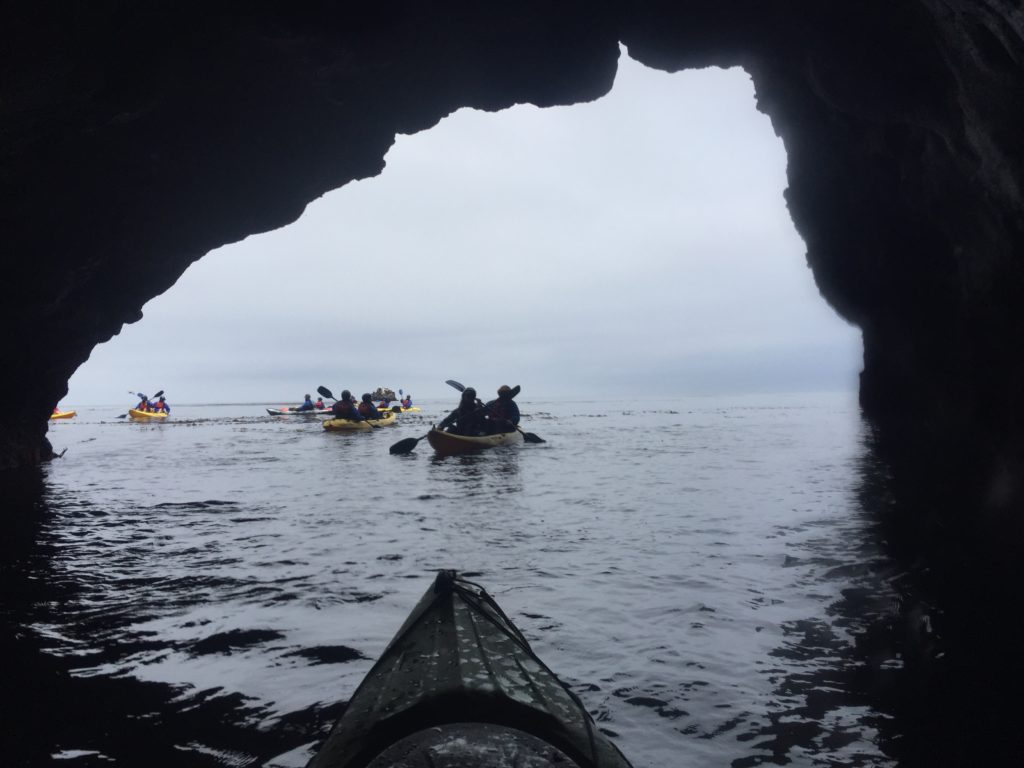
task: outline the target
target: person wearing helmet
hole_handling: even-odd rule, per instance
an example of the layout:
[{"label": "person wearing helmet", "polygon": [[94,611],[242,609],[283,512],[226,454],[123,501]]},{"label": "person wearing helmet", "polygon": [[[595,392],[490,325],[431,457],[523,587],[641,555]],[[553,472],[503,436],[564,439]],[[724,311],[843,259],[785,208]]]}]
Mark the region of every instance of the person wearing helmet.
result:
[{"label": "person wearing helmet", "polygon": [[151,410],[158,413],[162,412],[163,413],[170,414],[170,409],[165,396],[160,396],[157,402],[151,404]]},{"label": "person wearing helmet", "polygon": [[342,391],[340,400],[336,401],[332,406],[332,413],[334,418],[345,419],[356,421],[360,421],[364,420],[360,414],[356,404],[353,400],[350,392],[347,389]]},{"label": "person wearing helmet", "polygon": [[470,387],[463,390],[458,407],[442,420],[437,427],[440,430],[445,430],[454,434],[467,435],[479,435],[484,433],[484,410],[482,404],[476,397],[476,392],[474,388]]},{"label": "person wearing helmet", "polygon": [[410,394],[406,394],[401,401],[401,407],[404,409],[408,409],[413,407],[413,402]]},{"label": "person wearing helmet", "polygon": [[517,385],[513,388],[503,384],[497,391],[498,397],[486,404],[485,409],[487,430],[490,434],[515,431],[520,419],[520,411],[513,399],[521,388]]},{"label": "person wearing helmet", "polygon": [[315,409],[315,407],[310,394],[306,394],[304,397],[304,402],[294,410],[298,411],[310,411]]},{"label": "person wearing helmet", "polygon": [[380,419],[382,415],[374,404],[370,393],[364,393],[361,397],[361,401],[358,405],[358,413],[366,419]]},{"label": "person wearing helmet", "polygon": [[151,404],[148,398],[145,394],[141,393],[137,393],[137,397],[140,397],[140,402],[135,406],[135,410],[142,412],[148,412],[151,408]]}]

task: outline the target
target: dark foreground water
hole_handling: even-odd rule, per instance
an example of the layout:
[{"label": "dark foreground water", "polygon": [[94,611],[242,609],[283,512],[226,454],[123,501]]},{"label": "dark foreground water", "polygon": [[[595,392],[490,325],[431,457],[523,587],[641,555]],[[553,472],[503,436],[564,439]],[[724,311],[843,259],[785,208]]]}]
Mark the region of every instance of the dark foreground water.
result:
[{"label": "dark foreground water", "polygon": [[86,410],[50,429],[54,448],[67,454],[44,470],[43,500],[5,575],[5,641],[15,692],[0,763],[16,765],[303,766],[356,686],[440,567],[468,571],[493,594],[551,668],[568,681],[635,766],[894,765],[905,733],[881,696],[903,665],[897,644],[884,634],[899,610],[901,572],[879,550],[876,516],[866,501],[874,471],[853,395],[664,401],[643,410],[609,402],[524,402],[524,426],[548,442],[447,459],[434,458],[425,440],[409,456],[390,456],[387,447],[401,438],[421,435],[449,403],[432,402],[394,428],[354,435],[324,433],[319,422],[270,418],[257,406],[178,407],[165,425],[113,421],[118,409]]}]

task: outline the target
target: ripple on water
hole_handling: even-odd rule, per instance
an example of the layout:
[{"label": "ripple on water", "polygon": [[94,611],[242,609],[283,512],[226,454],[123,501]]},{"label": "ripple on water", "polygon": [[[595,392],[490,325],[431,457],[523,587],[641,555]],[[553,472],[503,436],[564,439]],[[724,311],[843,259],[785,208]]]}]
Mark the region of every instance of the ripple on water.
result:
[{"label": "ripple on water", "polygon": [[[155,709],[150,722],[180,734],[174,750],[200,765],[300,765],[408,613],[436,568],[458,567],[489,588],[548,665],[569,681],[637,767],[696,764],[894,764],[878,748],[877,714],[858,699],[851,674],[856,627],[891,607],[891,596],[864,561],[871,534],[857,500],[858,418],[854,408],[818,407],[760,408],[693,401],[651,410],[624,411],[601,403],[523,407],[527,426],[549,442],[461,457],[434,459],[422,442],[410,456],[391,457],[386,448],[402,437],[419,436],[430,419],[405,420],[387,434],[327,435],[318,425],[250,416],[191,420],[188,429],[127,429],[120,423],[81,424],[65,460],[48,468],[48,515],[41,534],[46,583],[62,585],[60,598],[38,601],[22,620],[27,629],[47,634],[50,651],[74,657],[81,675],[171,686],[186,707]],[[74,743],[129,766],[128,747],[98,728]],[[142,478],[125,472],[124,455],[145,455],[157,443],[164,458],[159,476]]]}]

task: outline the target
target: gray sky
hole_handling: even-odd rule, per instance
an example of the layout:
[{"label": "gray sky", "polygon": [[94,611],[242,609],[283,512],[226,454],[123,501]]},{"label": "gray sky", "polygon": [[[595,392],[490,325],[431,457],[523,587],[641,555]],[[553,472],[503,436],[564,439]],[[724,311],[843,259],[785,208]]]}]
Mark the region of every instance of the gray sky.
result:
[{"label": "gray sky", "polygon": [[462,109],[425,133],[397,137],[382,175],[335,190],[309,205],[298,223],[218,249],[191,267],[171,290],[147,303],[142,320],[97,349],[71,380],[66,405],[118,403],[128,398],[127,390],[166,390],[170,402],[296,401],[319,384],[360,393],[384,384],[423,397],[456,396],[443,382],[452,377],[488,393],[502,383],[521,384],[526,399],[566,396],[633,396],[648,390],[664,395],[854,390],[861,365],[860,331],[841,320],[820,298],[783,200],[786,155],[766,116],[755,111],[752,82],[742,70],[707,69],[670,75],[645,68],[623,55],[613,92],[595,103],[548,109],[520,106],[495,114]]}]

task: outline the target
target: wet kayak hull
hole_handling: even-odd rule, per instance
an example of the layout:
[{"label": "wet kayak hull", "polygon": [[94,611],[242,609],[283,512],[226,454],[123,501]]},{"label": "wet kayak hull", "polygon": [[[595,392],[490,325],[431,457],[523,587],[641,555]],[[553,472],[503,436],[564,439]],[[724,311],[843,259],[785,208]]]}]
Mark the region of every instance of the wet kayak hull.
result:
[{"label": "wet kayak hull", "polygon": [[76,411],[69,411],[67,412],[55,412],[50,416],[50,420],[56,420],[67,419],[72,418],[76,416]]},{"label": "wet kayak hull", "polygon": [[129,416],[132,420],[143,421],[161,421],[167,418],[168,414],[163,412],[156,413],[154,412],[146,412],[132,409],[128,411]]},{"label": "wet kayak hull", "polygon": [[434,429],[427,434],[428,441],[438,455],[453,455],[474,452],[485,449],[502,446],[518,445],[524,442],[523,434],[519,431],[480,436],[462,436]]},{"label": "wet kayak hull", "polygon": [[285,407],[280,409],[274,408],[267,408],[267,413],[272,416],[300,416],[323,415],[329,415],[332,413],[331,409],[323,409],[301,410],[294,408]]}]

